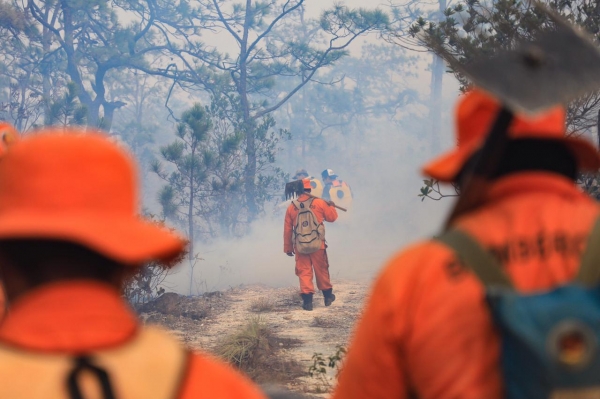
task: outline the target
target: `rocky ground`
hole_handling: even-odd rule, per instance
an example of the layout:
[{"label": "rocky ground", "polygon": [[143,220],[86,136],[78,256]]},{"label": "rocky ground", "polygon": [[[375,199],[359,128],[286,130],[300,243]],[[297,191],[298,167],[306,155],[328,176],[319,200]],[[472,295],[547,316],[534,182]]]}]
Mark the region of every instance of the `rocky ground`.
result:
[{"label": "rocky ground", "polygon": [[364,302],[368,284],[349,281],[339,281],[335,283],[334,292],[337,298],[331,307],[325,308],[321,294],[315,294],[314,309],[311,313],[303,310],[297,288],[274,288],[257,285],[237,287],[223,292],[207,293],[199,297],[187,297],[168,292],[140,309],[140,316],[146,323],[159,324],[171,330],[173,334],[190,347],[211,352],[215,352],[223,338],[238,331],[252,319],[265,324],[278,340],[277,357],[294,361],[296,372],[289,374],[288,380],[278,382],[297,392],[308,393],[315,397],[327,397],[327,393],[334,381],[335,370],[328,370],[327,380],[308,376],[308,372],[314,353],[321,353],[326,357],[334,354],[339,345],[347,345],[353,327],[358,318]]}]

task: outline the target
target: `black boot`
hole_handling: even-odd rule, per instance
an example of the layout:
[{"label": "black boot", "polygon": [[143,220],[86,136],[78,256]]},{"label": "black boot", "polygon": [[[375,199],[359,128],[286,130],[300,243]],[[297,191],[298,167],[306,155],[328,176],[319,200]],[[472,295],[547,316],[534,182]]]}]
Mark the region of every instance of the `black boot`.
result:
[{"label": "black boot", "polygon": [[301,296],[303,300],[303,304],[302,306],[304,310],[311,311],[313,310],[313,294],[311,293],[307,294],[301,294]]},{"label": "black boot", "polygon": [[330,288],[330,289],[322,291],[324,296],[324,302],[325,306],[330,306],[332,303],[336,298],[334,294],[332,292],[332,288]]}]

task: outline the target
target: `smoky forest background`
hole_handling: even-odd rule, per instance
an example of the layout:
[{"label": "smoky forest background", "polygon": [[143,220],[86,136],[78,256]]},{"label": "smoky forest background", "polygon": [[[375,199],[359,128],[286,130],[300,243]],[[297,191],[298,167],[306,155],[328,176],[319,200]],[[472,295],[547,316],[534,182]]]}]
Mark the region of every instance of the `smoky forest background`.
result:
[{"label": "smoky forest background", "polygon": [[[295,281],[292,265],[282,252],[283,216],[286,204],[282,197],[284,185],[299,167],[320,178],[321,170],[331,168],[353,188],[353,208],[328,230],[333,276],[371,276],[391,253],[410,241],[433,234],[451,201],[439,199],[456,194],[454,189],[420,177],[419,166],[453,145],[452,104],[469,83],[430,51],[435,42],[444,45],[463,63],[513,46],[555,26],[526,0],[365,0],[331,1],[277,0],[0,0],[0,116],[25,134],[43,126],[77,126],[103,129],[133,153],[139,163],[144,213],[186,236],[190,244],[181,266],[171,277],[154,264],[133,284],[130,295],[144,301],[168,289],[192,295],[250,281],[284,285]],[[551,0],[546,4],[600,40],[600,3],[593,0]],[[570,134],[585,135],[596,142],[600,92],[569,104],[568,125]],[[599,196],[596,176],[582,176],[580,182],[591,195]]]}]

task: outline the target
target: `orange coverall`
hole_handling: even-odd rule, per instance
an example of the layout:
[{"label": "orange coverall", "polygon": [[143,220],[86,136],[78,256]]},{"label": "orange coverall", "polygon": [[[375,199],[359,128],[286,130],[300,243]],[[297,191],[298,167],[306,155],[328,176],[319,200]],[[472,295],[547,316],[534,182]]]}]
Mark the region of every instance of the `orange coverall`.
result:
[{"label": "orange coverall", "polygon": [[[484,297],[484,288],[477,278],[460,264],[450,249],[435,241],[426,241],[413,246],[392,258],[376,281],[362,318],[357,327],[333,399],[401,399],[415,396],[421,399],[499,399],[503,397],[503,387],[499,365],[499,338],[494,328]],[[571,181],[558,175],[540,172],[527,172],[501,178],[492,185],[484,205],[477,210],[458,219],[455,225],[477,239],[480,244],[498,257],[517,289],[523,292],[546,290],[574,279],[591,228],[599,213],[599,207]]]},{"label": "orange coverall", "polygon": [[[21,297],[11,306],[11,310],[0,326],[0,398],[25,398],[34,399],[66,397],[66,375],[73,366],[72,355],[92,353],[92,361],[106,368],[117,398],[167,397],[185,399],[209,398],[222,399],[266,399],[264,395],[246,378],[222,362],[203,354],[187,354],[175,339],[156,329],[142,327],[116,290],[104,284],[82,280],[45,285]],[[80,379],[84,397],[97,397],[97,382],[86,378],[83,374]]]},{"label": "orange coverall", "polygon": [[[305,294],[314,293],[313,276],[313,268],[317,283],[318,290],[327,290],[332,288],[330,280],[328,259],[327,257],[325,240],[323,241],[321,249],[311,254],[300,254],[295,251],[293,240],[293,230],[299,211],[292,202],[288,208],[285,216],[284,227],[284,253],[288,253],[295,252],[295,259],[296,263],[295,272],[300,281],[301,294]],[[337,219],[338,215],[335,207],[328,205],[323,199],[315,198],[311,204],[311,208],[320,224],[324,221],[333,222]],[[307,195],[303,194],[298,197],[298,201],[303,202],[311,198]]]}]

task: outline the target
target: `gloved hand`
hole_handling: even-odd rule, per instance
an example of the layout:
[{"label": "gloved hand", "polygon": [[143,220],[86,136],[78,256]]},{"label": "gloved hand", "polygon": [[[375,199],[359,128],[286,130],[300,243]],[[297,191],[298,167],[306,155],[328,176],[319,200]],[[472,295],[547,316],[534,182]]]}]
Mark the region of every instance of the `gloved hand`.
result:
[{"label": "gloved hand", "polygon": [[330,206],[335,206],[335,203],[334,202],[330,200],[331,201],[327,201],[327,204]]},{"label": "gloved hand", "polygon": [[294,252],[287,252],[286,254],[291,257],[294,256]]}]

